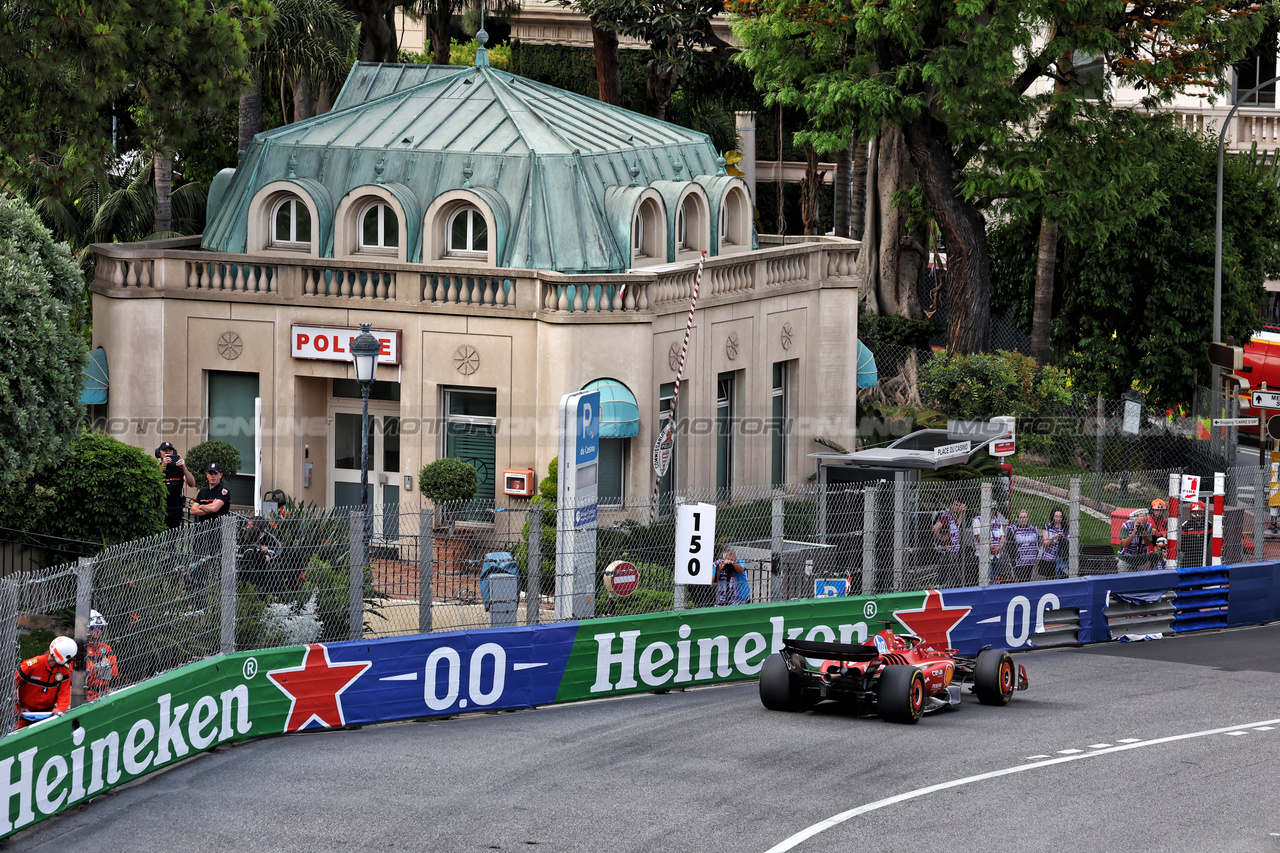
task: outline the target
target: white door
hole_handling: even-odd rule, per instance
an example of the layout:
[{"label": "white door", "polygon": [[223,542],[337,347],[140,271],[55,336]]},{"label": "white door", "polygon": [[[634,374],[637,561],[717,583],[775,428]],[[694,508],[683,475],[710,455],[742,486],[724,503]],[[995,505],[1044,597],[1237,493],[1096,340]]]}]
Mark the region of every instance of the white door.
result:
[{"label": "white door", "polygon": [[[399,508],[402,478],[400,470],[399,406],[377,405],[371,401],[369,411],[369,502],[373,508],[373,539],[384,542],[396,539],[399,534]],[[328,501],[331,506],[361,506],[361,405],[334,404],[330,412],[332,423],[329,465],[329,490]]]}]

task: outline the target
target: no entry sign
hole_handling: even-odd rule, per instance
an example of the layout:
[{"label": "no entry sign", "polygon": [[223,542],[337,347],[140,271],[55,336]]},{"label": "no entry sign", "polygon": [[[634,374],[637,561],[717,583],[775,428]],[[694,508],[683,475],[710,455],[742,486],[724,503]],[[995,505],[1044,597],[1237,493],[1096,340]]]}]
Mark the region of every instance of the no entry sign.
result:
[{"label": "no entry sign", "polygon": [[637,589],[639,578],[638,569],[631,563],[619,560],[612,563],[605,569],[605,582],[609,591],[616,595],[625,597]]}]

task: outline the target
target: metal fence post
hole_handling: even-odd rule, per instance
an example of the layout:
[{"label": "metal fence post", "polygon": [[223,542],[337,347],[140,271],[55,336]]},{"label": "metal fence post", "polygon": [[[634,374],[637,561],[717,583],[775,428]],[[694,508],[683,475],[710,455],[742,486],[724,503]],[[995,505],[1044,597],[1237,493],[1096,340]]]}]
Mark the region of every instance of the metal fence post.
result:
[{"label": "metal fence post", "polygon": [[526,624],[532,625],[540,623],[542,574],[542,542],[543,510],[541,506],[531,505],[528,519],[529,530],[526,571],[527,583],[526,612]]},{"label": "metal fence post", "polygon": [[[1254,498],[1253,561],[1259,561],[1265,559],[1265,516],[1267,512],[1269,484],[1268,469],[1256,468],[1254,472]],[[1259,454],[1263,453],[1266,442],[1264,438],[1260,441]]]},{"label": "metal fence post", "polygon": [[236,521],[234,516],[229,514],[222,516],[220,523],[220,600],[221,620],[220,651],[224,654],[233,654],[236,649],[236,585],[235,537]]},{"label": "metal fence post", "polygon": [[1097,398],[1096,443],[1096,454],[1094,474],[1095,482],[1095,511],[1102,512],[1102,480],[1105,425],[1105,401],[1100,393]]},{"label": "metal fence post", "polygon": [[[773,574],[774,565],[781,567],[781,557],[784,548],[785,532],[785,509],[781,490],[775,490],[771,507],[771,537],[769,570],[770,586],[770,601],[777,601],[781,599],[784,591],[782,573]],[[825,506],[825,489],[819,500],[819,506]]]},{"label": "metal fence post", "polygon": [[905,506],[906,472],[899,471],[894,473],[894,520],[893,543],[893,592],[903,591],[904,583],[904,565],[906,536],[905,523]]},{"label": "metal fence post", "polygon": [[877,501],[879,486],[872,485],[863,491],[864,499],[862,546],[862,579],[861,594],[866,595],[874,593],[875,577],[875,542],[877,534]]},{"label": "metal fence post", "polygon": [[[19,577],[11,575],[0,579],[0,672],[16,671],[19,665],[18,632]],[[0,708],[9,709],[15,707],[16,699],[15,686],[15,678],[5,677],[0,679]],[[0,713],[0,737],[12,731],[15,724],[14,713]]]},{"label": "metal fence post", "polygon": [[[681,584],[673,584],[673,611],[682,611],[688,608],[686,600],[687,589],[685,585]],[[682,496],[677,495],[673,498],[672,505],[672,509],[673,517],[678,517],[678,507],[683,504],[684,500]]]},{"label": "metal fence post", "polygon": [[419,516],[418,551],[419,573],[419,598],[418,631],[424,634],[433,632],[433,570],[434,518],[432,508],[422,508]]},{"label": "metal fence post", "polygon": [[1069,518],[1068,522],[1070,531],[1068,538],[1069,554],[1069,576],[1073,578],[1079,577],[1080,553],[1081,480],[1077,477],[1072,477],[1069,482]]},{"label": "metal fence post", "polygon": [[819,464],[818,469],[818,483],[819,497],[817,509],[817,522],[816,541],[825,542],[827,537],[828,517],[828,502],[830,491],[830,485],[827,480],[827,468]]},{"label": "metal fence post", "polygon": [[365,555],[364,550],[364,516],[362,510],[352,510],[350,514],[349,577],[349,640],[359,640],[363,634],[363,598]]},{"label": "metal fence post", "polygon": [[[993,507],[991,483],[983,481],[980,488],[980,533],[978,546],[979,586],[988,586],[991,582],[991,552],[990,548],[991,540],[992,514]],[[962,543],[965,533],[961,531]]]},{"label": "metal fence post", "polygon": [[74,636],[79,652],[73,666],[70,707],[75,708],[85,703],[86,696],[87,665],[88,661],[87,646],[87,635],[92,596],[94,567],[92,558],[79,557],[76,571],[77,579]]}]

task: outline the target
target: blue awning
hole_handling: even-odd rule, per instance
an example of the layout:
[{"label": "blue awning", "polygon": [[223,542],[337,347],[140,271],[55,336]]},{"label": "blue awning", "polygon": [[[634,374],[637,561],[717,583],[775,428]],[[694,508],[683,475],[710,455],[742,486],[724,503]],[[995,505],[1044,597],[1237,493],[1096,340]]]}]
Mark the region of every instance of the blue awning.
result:
[{"label": "blue awning", "polygon": [[870,350],[859,340],[857,346],[857,373],[856,382],[858,388],[868,388],[875,387],[878,382],[878,373],[874,357]]},{"label": "blue awning", "polygon": [[582,390],[589,391],[599,391],[601,400],[601,423],[599,437],[604,439],[637,437],[639,430],[639,411],[636,398],[621,382],[611,379],[599,379],[588,383]]},{"label": "blue awning", "polygon": [[89,352],[82,371],[83,377],[81,403],[87,405],[98,405],[107,403],[109,380],[107,357],[105,351],[101,346]]}]

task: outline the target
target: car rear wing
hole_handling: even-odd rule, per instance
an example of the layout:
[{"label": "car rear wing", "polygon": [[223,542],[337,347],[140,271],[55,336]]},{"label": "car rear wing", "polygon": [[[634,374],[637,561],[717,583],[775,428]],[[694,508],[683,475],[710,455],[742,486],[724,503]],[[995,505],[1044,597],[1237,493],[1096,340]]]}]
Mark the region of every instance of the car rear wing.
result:
[{"label": "car rear wing", "polygon": [[783,642],[784,651],[797,653],[805,658],[830,659],[851,662],[869,662],[881,656],[881,652],[874,647],[865,645],[828,642],[807,641],[788,639]]}]

